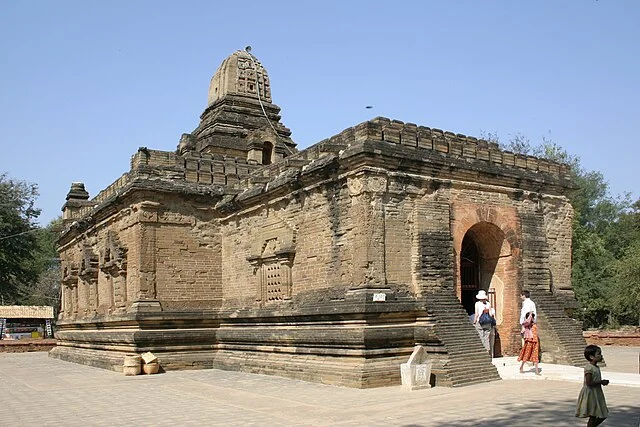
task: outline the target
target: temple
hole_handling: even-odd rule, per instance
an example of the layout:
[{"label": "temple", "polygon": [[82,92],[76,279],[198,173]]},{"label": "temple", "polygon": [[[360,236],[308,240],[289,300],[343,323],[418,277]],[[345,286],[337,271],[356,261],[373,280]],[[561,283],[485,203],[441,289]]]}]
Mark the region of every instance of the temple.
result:
[{"label": "temple", "polygon": [[400,384],[400,366],[420,344],[432,364],[432,385],[456,386],[500,379],[469,318],[477,291],[486,290],[497,313],[495,356],[517,354],[520,347],[519,320],[521,289],[531,290],[538,312],[544,361],[582,365],[584,342],[579,324],[568,316],[576,303],[571,287],[571,245],[573,210],[566,195],[573,187],[567,165],[500,150],[494,142],[380,117],[364,122],[300,151],[281,120],[279,107],[272,102],[271,85],[266,69],[248,51],[237,51],[224,60],[211,80],[206,107],[194,132],[183,134],[174,153],[141,147],[132,157],[130,169],[91,200],[82,183],[73,183],[63,208],[64,231],[58,242],[62,268],[62,307],[57,324],[58,345],[50,356],[120,371],[124,355],[152,351],[165,369],[219,368],[276,375],[359,388]]}]

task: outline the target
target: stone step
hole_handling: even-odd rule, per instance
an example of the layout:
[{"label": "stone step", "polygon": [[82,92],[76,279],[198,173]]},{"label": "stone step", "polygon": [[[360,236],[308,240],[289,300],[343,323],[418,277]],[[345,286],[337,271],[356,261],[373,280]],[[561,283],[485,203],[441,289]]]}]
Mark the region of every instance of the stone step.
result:
[{"label": "stone step", "polygon": [[487,382],[487,381],[500,380],[499,374],[496,374],[496,376],[487,376],[477,373],[475,373],[470,375],[457,377],[451,381],[453,387],[465,386]]},{"label": "stone step", "polygon": [[444,364],[445,377],[442,381],[453,386],[459,386],[500,379],[497,370],[491,363],[491,359],[484,349],[473,326],[468,320],[468,316],[455,295],[451,293],[441,293],[428,296],[427,301],[428,311],[433,312],[437,319],[435,327],[436,336],[443,344],[447,352],[448,360]]},{"label": "stone step", "polygon": [[532,291],[532,298],[536,303],[540,319],[540,322],[543,327],[541,333],[543,352],[545,352],[545,339],[552,341],[548,344],[552,347],[547,352],[559,358],[564,358],[570,363],[580,367],[584,362],[583,352],[586,342],[582,335],[582,327],[581,323],[569,317],[565,312],[563,303],[556,298],[552,293],[544,291]]}]

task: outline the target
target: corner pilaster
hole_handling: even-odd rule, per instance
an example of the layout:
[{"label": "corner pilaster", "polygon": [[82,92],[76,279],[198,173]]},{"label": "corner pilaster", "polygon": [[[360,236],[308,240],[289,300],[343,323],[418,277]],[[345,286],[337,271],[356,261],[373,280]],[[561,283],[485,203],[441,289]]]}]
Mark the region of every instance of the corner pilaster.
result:
[{"label": "corner pilaster", "polygon": [[159,203],[146,201],[139,205],[138,220],[138,227],[136,239],[138,243],[139,248],[137,265],[138,269],[133,291],[134,299],[130,307],[129,311],[134,313],[143,312],[157,312],[162,310],[156,291],[156,260],[158,213]]}]

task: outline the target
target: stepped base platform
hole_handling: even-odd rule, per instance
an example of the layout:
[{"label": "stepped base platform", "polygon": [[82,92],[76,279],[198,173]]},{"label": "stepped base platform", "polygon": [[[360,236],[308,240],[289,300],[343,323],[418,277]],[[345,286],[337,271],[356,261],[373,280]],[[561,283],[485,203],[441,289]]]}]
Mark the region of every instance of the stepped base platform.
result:
[{"label": "stepped base platform", "polygon": [[293,300],[289,308],[265,308],[249,310],[222,310],[216,313],[144,313],[114,322],[87,321],[82,327],[72,322],[58,322],[58,346],[49,355],[60,359],[117,371],[122,370],[123,355],[150,351],[157,356],[164,370],[214,368],[280,376],[354,388],[368,388],[401,385],[400,365],[408,360],[416,345],[423,345],[433,366],[429,382],[434,386],[456,387],[501,379],[462,307],[453,294],[432,298],[430,305],[438,301],[443,305],[430,310],[425,307],[425,301],[387,291],[385,303],[374,302],[370,290],[348,293],[344,300],[310,304]]}]

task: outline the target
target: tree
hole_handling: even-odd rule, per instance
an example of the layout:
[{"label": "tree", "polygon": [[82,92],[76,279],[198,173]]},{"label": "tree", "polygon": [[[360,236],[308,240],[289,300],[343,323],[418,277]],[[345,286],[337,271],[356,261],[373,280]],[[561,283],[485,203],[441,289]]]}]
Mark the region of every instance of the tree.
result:
[{"label": "tree", "polygon": [[35,283],[39,272],[33,262],[35,253],[38,247],[38,242],[34,232],[37,228],[35,222],[40,213],[35,207],[35,200],[38,194],[36,185],[17,180],[10,179],[6,174],[0,174],[0,303],[5,304],[16,303],[19,299],[19,290],[23,285]]},{"label": "tree", "polygon": [[613,290],[613,299],[612,297],[613,311],[620,324],[640,325],[640,241],[634,241],[625,251],[622,257],[614,263],[614,274],[616,279],[616,283]]},{"label": "tree", "polygon": [[37,246],[33,255],[32,268],[38,273],[38,277],[34,283],[27,283],[20,286],[18,290],[19,298],[19,302],[26,305],[50,305],[54,307],[54,314],[57,316],[58,307],[60,299],[60,265],[56,248],[56,240],[63,223],[60,217],[48,224],[46,228],[41,228],[34,232],[37,242]]},{"label": "tree", "polygon": [[628,210],[624,212],[616,224],[618,233],[611,233],[620,237],[617,242],[613,242],[612,246],[616,247],[620,254],[613,266],[613,271],[616,281],[613,291],[613,310],[621,324],[631,324],[640,326],[640,200],[637,200]]}]

